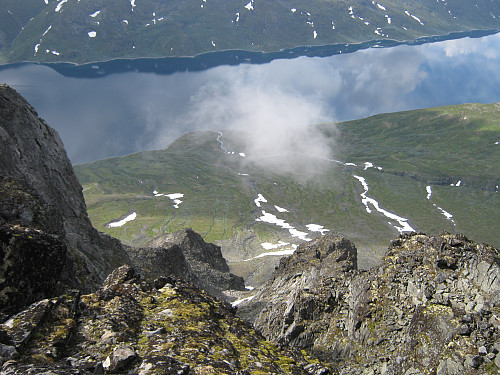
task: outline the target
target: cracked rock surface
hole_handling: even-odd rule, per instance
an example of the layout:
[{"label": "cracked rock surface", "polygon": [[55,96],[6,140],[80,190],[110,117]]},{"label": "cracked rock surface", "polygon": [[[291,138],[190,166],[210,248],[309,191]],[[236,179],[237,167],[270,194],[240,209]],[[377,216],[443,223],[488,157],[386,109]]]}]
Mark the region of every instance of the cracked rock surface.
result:
[{"label": "cracked rock surface", "polygon": [[267,285],[253,292],[254,298],[240,305],[239,315],[251,321],[270,340],[285,346],[309,350],[344,374],[462,374],[495,373],[500,370],[500,359],[498,353],[500,346],[500,252],[488,245],[474,243],[463,236],[444,233],[438,236],[413,233],[401,236],[392,242],[380,266],[363,272],[356,269],[356,249],[348,239],[330,234],[302,246],[291,256],[282,260],[272,279]]}]

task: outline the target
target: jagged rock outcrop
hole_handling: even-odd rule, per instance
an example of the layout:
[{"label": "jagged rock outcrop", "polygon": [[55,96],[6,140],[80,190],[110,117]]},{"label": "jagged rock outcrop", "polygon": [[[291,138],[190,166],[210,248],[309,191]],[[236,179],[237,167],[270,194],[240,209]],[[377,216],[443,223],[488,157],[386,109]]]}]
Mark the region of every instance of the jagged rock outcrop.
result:
[{"label": "jagged rock outcrop", "polygon": [[159,279],[150,284],[139,277],[130,266],[122,266],[109,275],[101,288],[94,293],[82,296],[75,291],[56,298],[41,300],[0,325],[0,359],[3,364],[1,375],[36,373],[59,374],[101,374],[106,373],[143,374],[328,374],[328,369],[297,351],[280,350],[267,341],[248,324],[236,317],[231,306],[180,280],[172,277]]},{"label": "jagged rock outcrop", "polygon": [[334,365],[344,374],[464,374],[497,373],[500,369],[500,252],[491,246],[473,243],[461,235],[442,234],[436,237],[413,233],[402,236],[392,242],[379,267],[366,271],[356,270],[356,249],[351,242],[342,237],[327,235],[302,246],[290,257],[282,260],[271,281],[255,293],[253,299],[241,305],[240,314],[250,320],[272,341],[285,345],[311,350],[321,359]]},{"label": "jagged rock outcrop", "polygon": [[[76,288],[87,291],[97,288],[111,271],[122,264],[130,262],[127,255],[119,241],[101,233],[93,228],[87,214],[81,186],[78,181],[57,132],[40,119],[34,109],[14,90],[6,85],[0,85],[0,142],[1,146],[0,159],[0,224],[20,225],[58,237],[66,247],[66,254],[62,269],[53,275],[57,280],[61,290],[67,288]],[[0,294],[8,286],[0,279]],[[10,246],[4,242],[2,246]]]},{"label": "jagged rock outcrop", "polygon": [[[224,290],[245,290],[244,279],[231,273],[226,261],[223,257],[220,246],[210,243],[206,243],[200,235],[191,229],[183,229],[173,233],[160,235],[148,243],[149,248],[137,249],[130,249],[129,253],[135,263],[139,266],[146,277],[151,278],[169,274],[164,271],[170,269],[177,275],[181,276],[215,296],[221,297]],[[172,266],[170,257],[160,255],[170,252],[175,254],[179,248],[185,259],[187,266]]]}]

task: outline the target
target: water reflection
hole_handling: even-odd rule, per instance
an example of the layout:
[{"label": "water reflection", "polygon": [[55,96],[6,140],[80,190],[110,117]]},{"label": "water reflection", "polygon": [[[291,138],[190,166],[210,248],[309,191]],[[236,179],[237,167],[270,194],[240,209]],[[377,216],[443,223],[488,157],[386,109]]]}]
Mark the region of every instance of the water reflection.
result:
[{"label": "water reflection", "polygon": [[181,134],[189,130],[232,128],[256,129],[277,138],[294,130],[298,135],[312,123],[353,119],[378,113],[469,102],[500,102],[500,34],[479,38],[470,38],[413,46],[405,45],[389,48],[374,48],[328,57],[301,57],[254,65],[223,66],[196,72],[179,72],[167,75],[133,72],[108,75],[98,79],[68,78],[43,65],[23,65],[0,70],[0,81],[10,84],[26,97],[48,123],[59,131],[72,161],[78,163],[144,150],[164,147]]}]

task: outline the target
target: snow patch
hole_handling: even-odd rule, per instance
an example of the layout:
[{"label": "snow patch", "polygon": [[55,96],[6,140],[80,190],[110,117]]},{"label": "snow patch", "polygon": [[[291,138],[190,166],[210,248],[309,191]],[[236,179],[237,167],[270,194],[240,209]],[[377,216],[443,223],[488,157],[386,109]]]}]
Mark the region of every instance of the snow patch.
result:
[{"label": "snow patch", "polygon": [[364,165],[364,170],[367,170],[369,168],[375,168],[379,170],[380,170],[384,169],[382,167],[374,166],[374,164],[370,162],[365,162]]},{"label": "snow patch", "polygon": [[417,21],[418,22],[422,25],[424,25],[420,19],[414,15],[410,14],[407,10],[405,10],[405,14],[410,17]]},{"label": "snow patch", "polygon": [[45,36],[52,27],[52,25],[50,25],[45,31],[42,35],[43,36]]},{"label": "snow patch", "polygon": [[446,219],[450,221],[456,226],[456,224],[453,218],[453,215],[446,211],[442,208],[436,205],[437,204],[432,204],[440,211],[441,211],[442,215],[443,215],[447,218]]},{"label": "snow patch", "polygon": [[291,11],[293,13],[297,12],[296,11],[296,8],[292,8]]},{"label": "snow patch", "polygon": [[278,212],[289,212],[287,209],[280,207],[276,205],[274,206]]},{"label": "snow patch", "polygon": [[299,246],[295,245],[291,245],[292,247],[291,249],[277,250],[279,251],[268,252],[262,253],[252,258],[244,260],[246,262],[256,259],[257,259],[269,256],[282,256],[289,255],[293,254],[296,249]]},{"label": "snow patch", "polygon": [[129,215],[123,219],[118,221],[112,222],[108,224],[108,227],[120,227],[127,223],[128,222],[136,219],[137,215],[136,212],[133,212],[133,213]]},{"label": "snow patch", "polygon": [[307,227],[309,231],[314,232],[320,232],[322,236],[324,233],[329,231],[329,230],[324,228],[324,226],[316,224],[309,224],[305,226]]},{"label": "snow patch", "polygon": [[232,307],[235,307],[242,303],[246,301],[248,301],[252,300],[255,296],[252,296],[248,297],[241,299],[235,301],[231,303]]},{"label": "snow patch", "polygon": [[430,199],[432,195],[432,190],[431,186],[427,186],[426,188],[427,194],[427,200],[431,200]]},{"label": "snow patch", "polygon": [[246,6],[245,4],[245,8],[249,10],[253,10],[254,8],[253,6],[254,0],[250,0],[250,1]]},{"label": "snow patch", "polygon": [[98,15],[102,12],[99,10],[97,11],[92,14],[90,14],[90,17],[94,18],[98,16],[96,15]]},{"label": "snow patch", "polygon": [[262,211],[262,216],[256,219],[256,221],[269,223],[270,224],[274,224],[284,229],[288,229],[291,236],[301,239],[305,241],[312,241],[307,237],[308,233],[302,232],[298,230],[282,219],[279,219],[274,215],[263,210]]},{"label": "snow patch", "polygon": [[257,207],[261,207],[261,202],[263,203],[267,203],[267,201],[263,196],[262,194],[258,194],[258,196],[254,201]]},{"label": "snow patch", "polygon": [[173,207],[177,209],[179,206],[183,201],[178,198],[181,198],[185,195],[182,193],[175,193],[169,194],[157,193],[159,192],[155,190],[154,189],[153,194],[156,197],[160,197],[164,196],[171,199],[172,200],[174,204]]},{"label": "snow patch", "polygon": [[459,187],[461,185],[462,181],[460,180],[455,184],[450,184],[450,186]]},{"label": "snow patch", "polygon": [[277,248],[289,245],[290,244],[282,241],[279,241],[278,244],[266,243],[261,243],[261,246],[266,250],[277,249]]},{"label": "snow patch", "polygon": [[57,5],[55,9],[55,12],[59,12],[61,9],[64,3],[65,3],[69,0],[61,0]]},{"label": "snow patch", "polygon": [[313,32],[313,38],[316,39],[318,34],[317,33],[315,29]]},{"label": "snow patch", "polygon": [[363,177],[355,175],[353,175],[362,185],[365,191],[360,195],[362,198],[362,202],[365,206],[367,212],[370,213],[373,211],[369,208],[369,203],[379,212],[390,219],[398,221],[399,226],[395,225],[394,226],[400,233],[407,232],[411,232],[416,231],[407,223],[408,219],[404,218],[385,210],[380,208],[379,204],[375,199],[367,197],[367,193],[369,189],[368,185]]},{"label": "snow patch", "polygon": [[89,33],[88,31],[88,36],[91,38],[95,38],[97,35],[96,31],[90,31]]}]

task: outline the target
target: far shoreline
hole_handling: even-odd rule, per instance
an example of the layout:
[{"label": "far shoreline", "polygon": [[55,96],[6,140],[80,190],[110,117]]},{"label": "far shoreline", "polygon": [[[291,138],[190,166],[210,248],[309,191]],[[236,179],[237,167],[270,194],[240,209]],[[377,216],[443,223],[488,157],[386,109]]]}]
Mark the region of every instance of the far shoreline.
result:
[{"label": "far shoreline", "polygon": [[[403,45],[418,45],[465,38],[478,38],[498,34],[500,30],[492,29],[476,29],[467,31],[455,32],[443,35],[432,35],[410,40],[377,39],[356,43],[343,43],[297,47],[278,51],[255,51],[231,49],[206,52],[191,56],[163,56],[135,57],[131,58],[121,57],[111,58],[106,60],[81,63],[66,61],[43,62],[35,61],[23,61],[4,64],[0,64],[0,70],[8,69],[29,64],[43,65],[51,68],[65,76],[79,78],[97,78],[116,73],[123,73],[128,71],[151,72],[162,74],[170,74],[183,71],[200,71],[223,65],[237,65],[246,63],[253,64],[262,64],[281,59],[291,59],[301,57],[325,57],[372,48],[388,48]],[[161,63],[161,68],[157,65]]]}]

